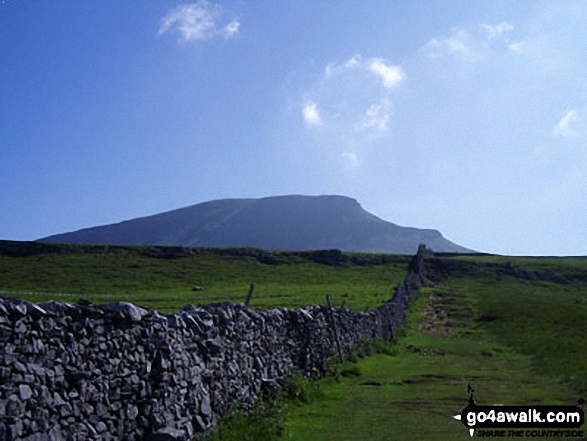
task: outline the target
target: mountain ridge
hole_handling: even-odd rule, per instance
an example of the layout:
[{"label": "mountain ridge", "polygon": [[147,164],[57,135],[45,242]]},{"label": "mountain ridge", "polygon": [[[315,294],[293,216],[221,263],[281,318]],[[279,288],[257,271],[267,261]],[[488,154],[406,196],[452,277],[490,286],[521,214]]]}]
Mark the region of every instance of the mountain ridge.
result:
[{"label": "mountain ridge", "polygon": [[166,245],[197,246],[222,248],[237,247],[249,247],[273,250],[310,250],[334,248],[347,251],[413,254],[420,243],[424,243],[434,251],[467,253],[472,251],[445,239],[438,230],[400,226],[382,219],[363,209],[356,199],[338,195],[307,196],[303,195],[287,195],[261,198],[223,199],[209,201],[152,215],[50,236],[36,240],[44,242],[99,243],[109,244]]}]

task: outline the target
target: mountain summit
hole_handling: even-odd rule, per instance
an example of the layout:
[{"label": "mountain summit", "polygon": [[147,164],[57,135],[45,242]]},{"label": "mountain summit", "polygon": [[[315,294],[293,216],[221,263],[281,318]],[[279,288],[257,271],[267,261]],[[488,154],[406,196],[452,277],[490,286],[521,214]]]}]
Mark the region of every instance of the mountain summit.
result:
[{"label": "mountain summit", "polygon": [[437,230],[402,227],[383,220],[364,210],[356,200],[342,196],[311,196],[291,195],[251,199],[227,199],[211,201],[154,215],[47,237],[39,240],[46,242],[198,246],[203,247],[251,247],[272,250],[298,250],[337,249],[349,251],[414,254],[421,242],[436,252],[472,252],[447,240]]}]

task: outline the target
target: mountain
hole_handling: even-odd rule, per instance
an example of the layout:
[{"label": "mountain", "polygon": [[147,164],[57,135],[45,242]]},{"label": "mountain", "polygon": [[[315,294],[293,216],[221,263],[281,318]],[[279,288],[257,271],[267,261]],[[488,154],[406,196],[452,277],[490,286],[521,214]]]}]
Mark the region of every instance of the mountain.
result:
[{"label": "mountain", "polygon": [[447,240],[436,230],[402,227],[383,220],[364,210],[356,200],[342,196],[309,196],[291,195],[252,199],[228,199],[211,201],[154,215],[47,237],[37,240],[44,242],[198,246],[203,247],[251,247],[272,250],[300,250],[337,249],[348,251],[413,254],[421,242],[436,252],[472,252]]}]

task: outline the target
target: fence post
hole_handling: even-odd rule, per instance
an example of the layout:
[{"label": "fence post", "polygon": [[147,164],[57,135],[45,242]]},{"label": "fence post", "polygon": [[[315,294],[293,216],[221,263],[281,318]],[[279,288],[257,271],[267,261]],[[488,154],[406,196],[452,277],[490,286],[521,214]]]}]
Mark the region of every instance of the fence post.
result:
[{"label": "fence post", "polygon": [[343,363],[343,357],[341,349],[338,331],[334,316],[333,311],[332,303],[330,294],[327,294],[327,299],[329,310],[329,314],[333,329],[336,344],[340,362]]},{"label": "fence post", "polygon": [[392,318],[388,318],[389,327],[390,335],[390,339],[392,342],[397,344],[396,336],[395,335],[395,331]]},{"label": "fence post", "polygon": [[251,298],[254,290],[254,285],[255,284],[251,283],[249,289],[246,299],[245,304],[248,307],[250,303]]}]

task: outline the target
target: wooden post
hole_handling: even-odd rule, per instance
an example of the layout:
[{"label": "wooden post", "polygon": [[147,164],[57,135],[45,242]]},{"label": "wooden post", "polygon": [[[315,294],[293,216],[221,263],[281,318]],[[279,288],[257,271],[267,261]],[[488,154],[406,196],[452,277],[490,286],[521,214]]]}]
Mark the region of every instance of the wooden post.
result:
[{"label": "wooden post", "polygon": [[393,320],[390,318],[388,318],[389,327],[390,335],[390,339],[393,343],[397,343],[396,337],[395,336],[395,332],[393,324]]},{"label": "wooden post", "polygon": [[327,294],[327,299],[329,310],[329,314],[333,329],[336,344],[340,362],[343,363],[343,357],[341,349],[340,343],[337,326],[335,320],[333,312],[332,302],[330,294]]},{"label": "wooden post", "polygon": [[254,285],[255,284],[251,283],[249,289],[246,299],[245,304],[248,307],[250,303],[251,298],[254,290]]}]

